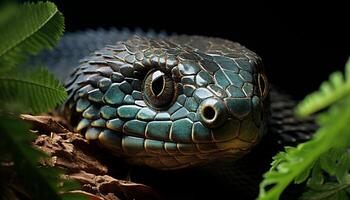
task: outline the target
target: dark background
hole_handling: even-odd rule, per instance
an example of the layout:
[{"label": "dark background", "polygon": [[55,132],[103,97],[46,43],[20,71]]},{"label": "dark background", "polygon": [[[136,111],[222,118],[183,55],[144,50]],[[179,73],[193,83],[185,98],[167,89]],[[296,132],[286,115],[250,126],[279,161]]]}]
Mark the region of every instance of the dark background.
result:
[{"label": "dark background", "polygon": [[172,1],[153,2],[149,1],[105,1],[101,0],[95,1],[66,1],[54,0],[60,11],[64,14],[66,23],[66,31],[73,31],[102,27],[107,28],[113,26],[119,28],[126,27],[130,29],[141,28],[145,30],[166,31],[170,33],[193,34],[222,37],[239,42],[259,54],[263,59],[271,82],[299,98],[316,89],[321,82],[328,78],[329,73],[336,70],[343,70],[346,61],[350,55],[350,33],[349,29],[350,21],[350,12],[346,10],[347,6],[333,1],[326,3],[315,3],[309,6],[302,2],[289,2],[285,1],[270,3],[244,1],[244,3],[235,1],[226,3],[217,1],[206,2],[202,1],[195,4],[190,2]]}]

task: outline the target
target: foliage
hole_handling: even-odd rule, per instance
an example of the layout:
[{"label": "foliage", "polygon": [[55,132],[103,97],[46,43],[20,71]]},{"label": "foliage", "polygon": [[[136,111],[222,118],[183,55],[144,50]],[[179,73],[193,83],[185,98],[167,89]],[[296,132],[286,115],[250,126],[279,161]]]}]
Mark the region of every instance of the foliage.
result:
[{"label": "foliage", "polygon": [[296,111],[299,116],[306,116],[318,111],[334,103],[350,93],[350,62],[347,62],[345,68],[345,76],[340,72],[335,72],[331,74],[329,80],[322,83],[318,91],[312,93],[306,96],[306,98],[296,107]]},{"label": "foliage", "polygon": [[1,15],[0,24],[0,38],[2,38],[0,45],[0,70],[3,71],[7,70],[15,66],[26,58],[27,54],[35,54],[44,48],[52,48],[56,44],[63,33],[64,25],[64,20],[62,15],[53,3],[47,2],[39,2],[37,3],[25,3],[22,5],[17,6],[12,4],[0,10]]},{"label": "foliage", "polygon": [[348,199],[347,193],[350,192],[350,180],[349,176],[350,162],[350,156],[347,149],[350,145],[350,86],[350,60],[346,63],[345,78],[340,72],[336,72],[330,75],[330,80],[322,83],[320,90],[309,95],[296,107],[296,113],[300,116],[306,116],[326,108],[329,108],[318,115],[318,121],[320,128],[315,134],[312,140],[298,145],[297,147],[286,147],[285,152],[280,152],[274,157],[271,169],[264,175],[264,179],[260,185],[260,193],[258,199],[262,200],[269,199],[278,199],[286,187],[293,181],[297,184],[307,181],[308,191],[302,195],[301,199]]},{"label": "foliage", "polygon": [[[22,5],[8,4],[0,9],[0,36],[2,39],[0,45],[0,122],[1,137],[0,144],[0,194],[2,199],[19,199],[24,196],[31,199],[82,199],[82,197],[66,192],[77,188],[77,184],[62,178],[61,173],[57,168],[39,166],[39,161],[47,157],[47,155],[31,146],[34,136],[29,131],[29,126],[22,121],[18,119],[18,114],[22,112],[30,112],[35,113],[47,111],[63,101],[67,95],[63,86],[45,69],[39,69],[35,71],[29,72],[25,69],[16,66],[24,61],[27,56],[38,53],[42,48],[51,48],[56,44],[63,33],[64,25],[63,17],[54,4],[49,2],[40,2],[38,3],[26,3]],[[18,188],[18,182],[15,186],[12,180],[14,175],[20,179],[24,186],[24,190]]]},{"label": "foliage", "polygon": [[59,103],[65,100],[67,96],[65,89],[54,76],[46,70],[48,69],[40,68],[31,72],[21,73],[16,72],[9,74],[0,75],[0,91],[3,91],[0,95],[0,101],[4,104],[13,104],[14,101],[16,104],[20,103],[23,107],[20,112],[31,112],[38,113],[47,111],[49,109],[55,107]]}]

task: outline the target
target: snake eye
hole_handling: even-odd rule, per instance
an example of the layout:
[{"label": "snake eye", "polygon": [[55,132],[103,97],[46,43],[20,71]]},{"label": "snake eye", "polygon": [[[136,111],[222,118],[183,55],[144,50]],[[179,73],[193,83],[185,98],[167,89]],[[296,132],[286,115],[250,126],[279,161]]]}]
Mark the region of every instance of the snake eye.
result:
[{"label": "snake eye", "polygon": [[157,70],[148,74],[144,82],[143,91],[144,98],[149,105],[157,109],[160,109],[169,106],[173,99],[174,99],[175,89],[173,80],[170,77],[159,70]]},{"label": "snake eye", "polygon": [[264,98],[267,96],[269,88],[269,86],[267,78],[265,74],[258,74],[258,83],[260,95],[263,99]]}]

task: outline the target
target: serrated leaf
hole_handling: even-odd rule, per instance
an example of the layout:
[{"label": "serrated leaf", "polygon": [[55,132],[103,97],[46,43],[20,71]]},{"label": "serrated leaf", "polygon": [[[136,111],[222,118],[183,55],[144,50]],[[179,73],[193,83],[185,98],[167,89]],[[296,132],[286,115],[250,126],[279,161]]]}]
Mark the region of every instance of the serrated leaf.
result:
[{"label": "serrated leaf", "polygon": [[317,160],[314,165],[312,169],[311,177],[308,179],[307,186],[311,188],[315,188],[324,183],[324,179],[323,172],[320,166],[319,161],[320,160]]},{"label": "serrated leaf", "polygon": [[301,200],[329,200],[327,199],[336,200],[343,200],[348,199],[345,189],[346,190],[350,185],[349,183],[345,184],[333,183],[327,183],[323,185],[321,185],[317,188],[315,188],[306,192],[302,195]]},{"label": "serrated leaf", "polygon": [[342,182],[347,181],[346,179],[349,172],[350,166],[350,156],[349,152],[346,151],[348,150],[344,150],[344,152],[336,164],[335,171],[335,175],[337,178],[338,182]]},{"label": "serrated leaf", "polygon": [[[303,101],[298,108],[299,115],[306,115],[332,104],[329,110],[320,114],[322,121],[321,126],[310,141],[300,144],[295,148],[288,148],[285,153],[280,153],[275,156],[270,170],[264,175],[264,179],[260,185],[260,191],[258,199],[263,200],[279,199],[280,195],[284,190],[294,179],[297,184],[306,180],[309,170],[316,161],[320,158],[318,171],[313,171],[313,180],[310,181],[310,185],[316,186],[312,188],[318,188],[317,182],[323,182],[322,172],[319,171],[323,169],[332,175],[336,173],[337,164],[344,152],[340,150],[349,147],[350,141],[350,83],[348,79],[344,81],[342,76],[338,72],[331,76],[330,81],[322,84],[322,90],[314,93]],[[345,166],[339,171],[339,176],[343,176]],[[349,69],[346,69],[346,73],[349,73]],[[342,196],[342,194],[333,194],[338,195]],[[342,180],[343,177],[338,178]],[[350,65],[348,62],[347,67]]]},{"label": "serrated leaf", "polygon": [[326,154],[321,157],[320,158],[320,165],[323,170],[325,170],[328,174],[333,175],[335,174],[335,170],[336,164],[334,161],[332,156],[334,156],[330,153],[328,153]]},{"label": "serrated leaf", "polygon": [[[278,165],[279,166],[280,163],[281,165],[281,162],[284,162],[286,158],[286,154],[288,153],[285,152],[280,152],[274,156],[273,159],[272,163],[271,164],[271,170],[275,169]],[[286,147],[285,150],[288,151],[288,147]]]},{"label": "serrated leaf", "polygon": [[4,2],[6,3],[0,3],[0,27],[1,27],[11,19],[15,14],[17,9],[17,5],[13,3],[9,2]]},{"label": "serrated leaf", "polygon": [[27,54],[35,54],[44,48],[52,48],[58,41],[63,34],[64,26],[64,20],[62,15],[54,4],[50,2],[39,2],[37,3],[26,3],[15,8],[16,10],[15,14],[0,24],[0,38],[2,38],[0,45],[0,71],[5,71],[24,61]]},{"label": "serrated leaf", "polygon": [[306,181],[309,176],[312,169],[313,165],[311,165],[307,168],[297,176],[295,177],[294,182],[295,184],[299,184],[305,181]]},{"label": "serrated leaf", "polygon": [[9,104],[23,105],[23,109],[22,112],[31,112],[38,113],[47,111],[65,100],[67,96],[65,89],[54,76],[45,69],[41,68],[32,72],[26,73],[17,73],[7,74],[0,76],[0,100],[3,105],[1,106],[4,110],[4,105]]},{"label": "serrated leaf", "polygon": [[306,96],[302,102],[296,107],[296,114],[300,116],[307,116],[329,106],[333,103],[337,101],[350,93],[350,81],[349,77],[350,71],[349,73],[350,67],[350,58],[346,64],[345,71],[345,79],[341,72],[335,72],[330,75],[329,80],[322,83],[320,87],[319,91],[314,92]]}]

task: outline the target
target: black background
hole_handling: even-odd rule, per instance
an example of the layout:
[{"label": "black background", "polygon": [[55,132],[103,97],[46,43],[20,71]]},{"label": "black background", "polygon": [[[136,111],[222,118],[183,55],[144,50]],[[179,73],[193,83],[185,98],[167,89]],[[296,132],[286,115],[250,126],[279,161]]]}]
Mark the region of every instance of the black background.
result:
[{"label": "black background", "polygon": [[347,6],[336,2],[320,3],[320,2],[308,5],[302,2],[288,2],[284,1],[264,3],[260,1],[260,3],[247,1],[241,2],[232,1],[227,3],[216,1],[194,3],[189,1],[163,1],[159,2],[143,1],[105,1],[101,0],[95,1],[66,1],[54,0],[56,4],[65,17],[66,25],[66,31],[73,31],[91,29],[102,27],[106,28],[113,27],[121,28],[126,27],[130,29],[141,28],[145,30],[152,29],[158,31],[164,30],[170,33],[203,35],[220,37],[239,42],[259,54],[263,59],[271,82],[299,98],[316,89],[321,82],[328,78],[329,73],[336,70],[343,70],[346,61],[350,55],[350,33],[349,29],[350,21],[350,12],[346,10]]}]

